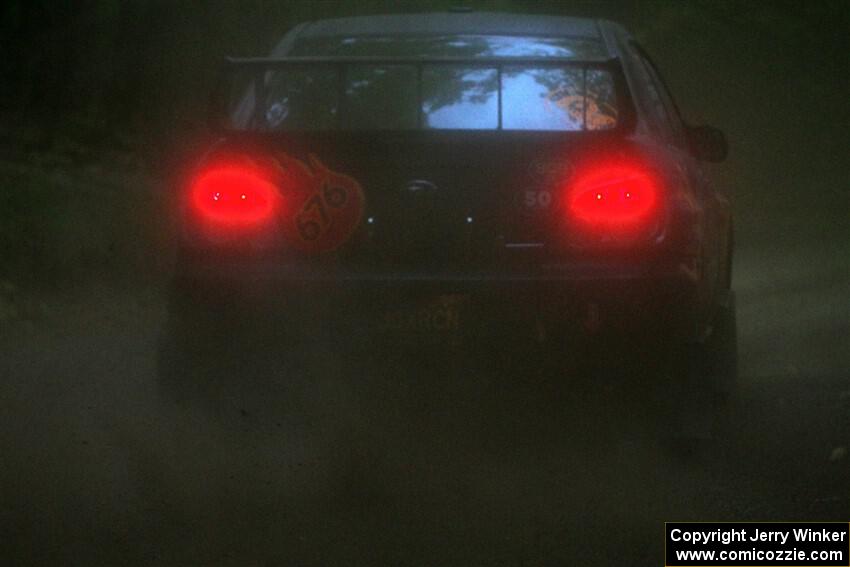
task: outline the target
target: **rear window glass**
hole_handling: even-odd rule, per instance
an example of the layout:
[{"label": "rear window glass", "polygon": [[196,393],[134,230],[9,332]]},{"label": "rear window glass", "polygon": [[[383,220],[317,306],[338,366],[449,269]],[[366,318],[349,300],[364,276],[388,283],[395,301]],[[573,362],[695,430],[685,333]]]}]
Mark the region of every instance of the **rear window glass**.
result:
[{"label": "rear window glass", "polygon": [[427,67],[423,70],[423,92],[422,111],[424,128],[445,129],[494,129],[498,127],[498,72],[494,69],[471,68],[459,66],[441,66],[435,65]]},{"label": "rear window glass", "polygon": [[[339,40],[328,55],[347,56],[472,56],[467,51],[474,45],[476,55],[505,57],[500,76],[499,68],[461,63],[389,64],[352,63],[345,66],[313,64],[242,74],[242,95],[231,100],[231,127],[238,129],[281,130],[401,130],[418,129],[494,130],[500,127],[505,130],[562,131],[602,130],[616,128],[619,112],[613,76],[607,69],[566,64],[562,66],[510,63],[510,57],[577,57],[578,52],[587,57],[590,41],[583,40],[570,49],[570,40],[535,38],[526,43],[504,41],[513,38],[463,37],[438,43],[430,49],[408,52],[413,44],[432,46],[434,38],[392,39],[370,38]],[[261,79],[260,89],[253,81]]]},{"label": "rear window glass", "polygon": [[566,131],[614,129],[617,122],[617,112],[612,79],[610,72],[592,69],[585,71],[579,68],[560,69],[556,68],[534,68],[506,67],[503,81],[503,128],[523,130],[561,130]]},{"label": "rear window glass", "polygon": [[417,109],[417,85],[416,68],[409,66],[383,66],[357,65],[349,68],[345,85],[344,116],[346,127],[356,129],[410,129],[416,127],[418,118]]}]

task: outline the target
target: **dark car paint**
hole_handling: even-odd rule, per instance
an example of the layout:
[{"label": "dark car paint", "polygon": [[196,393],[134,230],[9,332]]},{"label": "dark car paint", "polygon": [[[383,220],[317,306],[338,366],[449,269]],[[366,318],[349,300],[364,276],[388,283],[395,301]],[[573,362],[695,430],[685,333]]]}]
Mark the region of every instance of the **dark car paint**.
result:
[{"label": "dark car paint", "polygon": [[[581,29],[591,37],[594,29],[613,57],[619,60],[638,111],[627,132],[582,133],[579,142],[568,134],[440,132],[386,133],[338,133],[331,135],[228,135],[213,152],[285,150],[299,157],[312,152],[327,158],[332,167],[361,180],[369,196],[366,215],[375,222],[362,225],[351,241],[337,252],[318,258],[304,258],[286,250],[285,244],[268,235],[212,248],[199,242],[186,222],[180,274],[192,277],[225,278],[267,282],[289,290],[332,289],[343,297],[352,289],[376,292],[397,288],[433,292],[474,292],[504,299],[505,290],[519,302],[530,297],[526,305],[537,305],[537,315],[583,314],[588,304],[600,305],[615,318],[625,319],[624,309],[644,324],[663,324],[687,342],[705,336],[716,306],[727,300],[731,266],[731,211],[728,201],[712,187],[699,161],[690,150],[684,129],[653,122],[649,86],[664,90],[641,67],[644,55],[626,31],[615,23],[582,21]],[[504,195],[517,185],[545,186],[554,182],[528,173],[536,160],[545,164],[564,159],[572,165],[592,156],[625,153],[647,156],[659,169],[668,186],[679,186],[683,197],[668,204],[665,223],[652,238],[625,250],[570,246],[559,234],[554,215],[518,214]],[[343,20],[334,24],[304,24],[286,35],[274,53],[284,56],[301,34],[347,33]],[[405,200],[405,190],[413,179],[434,185],[427,212]],[[406,226],[404,234],[381,234],[385,226]],[[663,110],[678,117],[676,106],[667,103]],[[454,15],[443,23],[456,27],[459,15]],[[552,308],[559,303],[571,304],[567,310]],[[408,17],[401,26],[401,34],[411,25]],[[537,245],[541,247],[509,247],[513,244]],[[376,198],[377,186],[385,196]],[[547,26],[557,26],[556,17]]]}]

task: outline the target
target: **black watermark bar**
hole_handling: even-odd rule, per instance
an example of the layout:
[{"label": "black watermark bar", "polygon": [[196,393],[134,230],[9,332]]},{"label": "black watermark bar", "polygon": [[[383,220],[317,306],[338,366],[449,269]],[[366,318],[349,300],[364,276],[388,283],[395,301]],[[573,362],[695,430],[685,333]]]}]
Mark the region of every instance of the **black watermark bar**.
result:
[{"label": "black watermark bar", "polygon": [[679,523],[667,522],[665,526],[665,566],[670,567],[697,567],[706,566],[751,567],[796,566],[811,567],[850,567],[850,524],[833,522],[801,522]]}]

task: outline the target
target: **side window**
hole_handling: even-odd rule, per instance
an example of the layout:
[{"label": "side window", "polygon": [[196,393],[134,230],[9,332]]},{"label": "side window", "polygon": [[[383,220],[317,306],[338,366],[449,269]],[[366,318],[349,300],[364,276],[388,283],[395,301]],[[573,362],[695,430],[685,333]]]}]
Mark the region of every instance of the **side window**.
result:
[{"label": "side window", "polygon": [[639,45],[633,43],[633,47],[637,50],[639,59],[644,70],[649,79],[647,87],[654,111],[659,119],[663,122],[666,136],[671,143],[682,148],[686,148],[684,125],[675,103],[667,87],[650,58]]}]

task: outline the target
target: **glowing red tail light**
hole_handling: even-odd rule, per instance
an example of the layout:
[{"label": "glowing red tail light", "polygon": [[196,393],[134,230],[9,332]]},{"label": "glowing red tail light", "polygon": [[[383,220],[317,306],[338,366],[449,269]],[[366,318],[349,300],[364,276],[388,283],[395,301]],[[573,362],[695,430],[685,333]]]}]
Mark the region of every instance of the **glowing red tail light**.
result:
[{"label": "glowing red tail light", "polygon": [[570,187],[567,197],[567,206],[569,217],[583,226],[594,231],[613,233],[627,233],[645,227],[657,217],[659,206],[659,185],[655,177],[647,170],[637,165],[618,165],[597,166],[577,175]]},{"label": "glowing red tail light", "polygon": [[250,226],[259,224],[271,218],[276,212],[280,204],[280,195],[278,189],[260,169],[241,165],[225,165],[211,168],[200,174],[192,184],[190,191],[190,201],[196,213],[204,220],[217,225],[238,226]]}]

